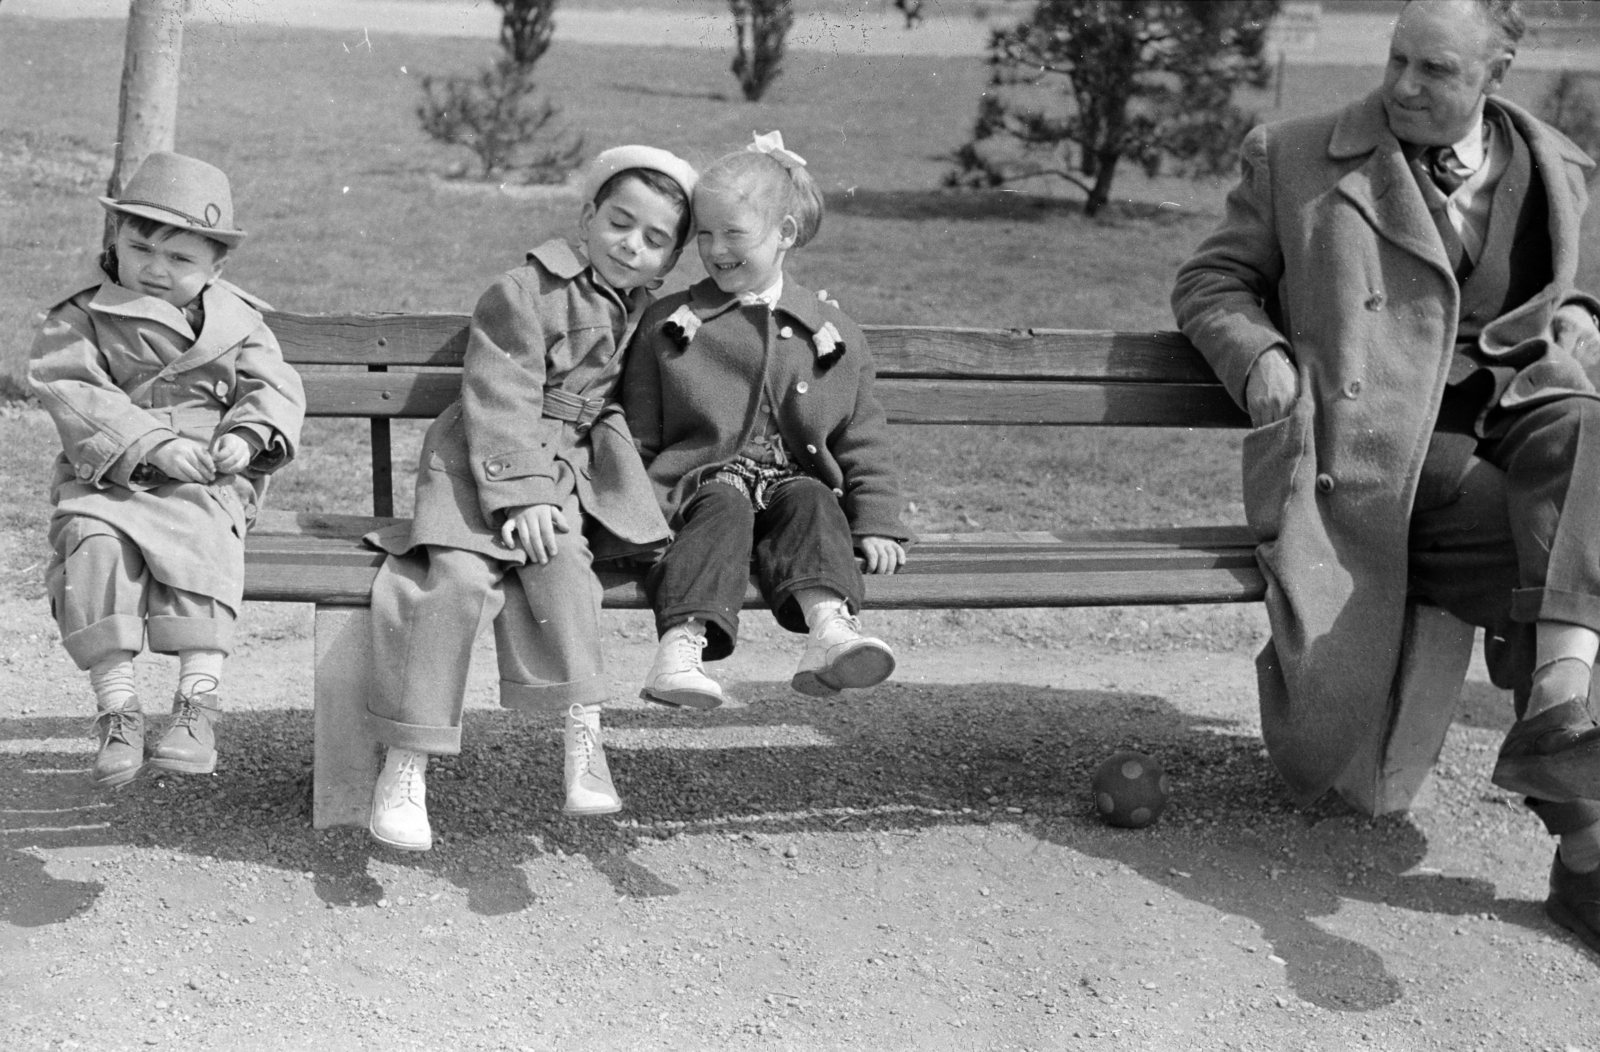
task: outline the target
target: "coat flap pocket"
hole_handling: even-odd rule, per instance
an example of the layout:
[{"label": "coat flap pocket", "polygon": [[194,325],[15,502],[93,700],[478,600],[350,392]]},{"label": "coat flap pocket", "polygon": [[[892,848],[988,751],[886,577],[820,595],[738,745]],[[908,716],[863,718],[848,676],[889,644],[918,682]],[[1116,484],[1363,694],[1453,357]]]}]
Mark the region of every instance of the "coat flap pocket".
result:
[{"label": "coat flap pocket", "polygon": [[490,483],[539,476],[554,478],[557,471],[555,463],[548,446],[543,444],[538,448],[502,453],[486,458],[481,465],[482,477]]}]

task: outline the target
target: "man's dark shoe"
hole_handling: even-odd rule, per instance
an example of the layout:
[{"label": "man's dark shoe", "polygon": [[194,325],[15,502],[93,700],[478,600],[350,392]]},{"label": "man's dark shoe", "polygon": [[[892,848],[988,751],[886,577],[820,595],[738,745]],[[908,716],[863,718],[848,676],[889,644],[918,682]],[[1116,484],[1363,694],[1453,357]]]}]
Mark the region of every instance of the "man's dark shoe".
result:
[{"label": "man's dark shoe", "polygon": [[1558,851],[1551,870],[1549,895],[1546,901],[1546,913],[1551,920],[1574,933],[1590,949],[1600,954],[1600,870],[1583,873],[1577,873],[1567,868]]},{"label": "man's dark shoe", "polygon": [[138,774],[144,761],[145,725],[143,712],[136,708],[102,710],[94,719],[94,728],[100,743],[91,774],[93,782],[99,788],[118,788],[131,782]]},{"label": "man's dark shoe", "polygon": [[217,759],[213,724],[220,715],[220,699],[214,694],[186,697],[180,694],[174,697],[173,717],[165,733],[149,754],[148,765],[157,770],[181,774],[208,774],[214,772]]},{"label": "man's dark shoe", "polygon": [[1500,750],[1492,778],[1494,785],[1522,795],[1555,802],[1600,798],[1600,727],[1590,715],[1584,698],[1574,697],[1531,718],[1518,721],[1508,733]]}]

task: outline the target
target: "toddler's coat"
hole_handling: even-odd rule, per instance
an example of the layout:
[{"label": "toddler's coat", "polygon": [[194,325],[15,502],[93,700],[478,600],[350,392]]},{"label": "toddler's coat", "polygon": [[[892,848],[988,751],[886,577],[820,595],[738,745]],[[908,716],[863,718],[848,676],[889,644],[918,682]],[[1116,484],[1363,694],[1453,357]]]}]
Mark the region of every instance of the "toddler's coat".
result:
[{"label": "toddler's coat", "polygon": [[[668,533],[614,394],[623,370],[623,350],[648,294],[641,288],[624,297],[596,283],[586,261],[565,241],[552,239],[530,252],[525,266],[504,275],[482,296],[474,311],[464,362],[462,398],[444,411],[426,433],[418,472],[414,520],[370,534],[367,541],[391,554],[373,587],[374,688],[368,707],[380,742],[439,755],[459,752],[461,714],[471,648],[481,621],[494,619],[503,707],[542,710],[599,702],[610,693],[599,645],[600,586],[591,569],[592,558],[648,549],[665,541]],[[557,554],[544,566],[531,562],[521,548],[504,548],[498,534],[508,511],[537,503],[560,507],[572,532],[557,535]]]},{"label": "toddler's coat", "polygon": [[[205,315],[200,333],[194,332],[182,310],[160,299],[129,291],[103,276],[103,283],[77,292],[51,309],[31,351],[30,384],[57,426],[64,449],[55,466],[51,497],[54,508],[50,534],[55,553],[48,575],[53,605],[60,618],[65,561],[74,537],[96,530],[83,519],[107,525],[136,544],[152,579],[163,586],[208,597],[235,615],[242,600],[244,537],[255,518],[270,475],[290,461],[297,451],[305,404],[300,376],[283,360],[277,342],[250,298],[224,281],[211,284],[200,296]],[[207,484],[171,481],[144,461],[158,445],[180,435],[206,444],[233,429],[246,433],[256,454],[243,472]],[[99,656],[65,639],[69,653],[85,668]]]},{"label": "toddler's coat", "polygon": [[624,380],[624,405],[657,497],[674,528],[680,511],[699,487],[740,452],[751,433],[761,391],[764,386],[789,455],[798,469],[822,481],[839,500],[853,535],[910,539],[900,519],[903,503],[891,465],[886,415],[873,392],[874,364],[861,329],[835,306],[787,277],[775,309],[741,309],[738,296],[721,291],[710,278],[654,304],[644,316]]}]

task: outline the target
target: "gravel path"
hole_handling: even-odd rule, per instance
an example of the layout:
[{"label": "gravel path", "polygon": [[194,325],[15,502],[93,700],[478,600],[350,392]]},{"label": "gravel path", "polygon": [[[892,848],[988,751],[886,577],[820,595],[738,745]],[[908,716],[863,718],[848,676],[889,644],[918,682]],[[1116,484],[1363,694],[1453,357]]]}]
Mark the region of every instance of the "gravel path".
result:
[{"label": "gravel path", "polygon": [[[144,780],[112,797],[88,787],[83,681],[63,657],[38,600],[0,599],[0,814],[0,1005],[8,1049],[635,1049],[1597,1049],[1596,961],[1541,916],[1548,845],[1529,816],[1486,781],[1506,706],[1478,674],[1427,800],[1409,819],[1365,820],[1330,804],[1291,808],[1259,748],[1249,655],[1136,643],[1051,649],[1021,645],[1016,621],[882,616],[873,622],[903,646],[896,680],[845,702],[813,702],[786,689],[793,645],[760,623],[724,676],[735,702],[708,716],[682,716],[629,701],[611,709],[612,762],[629,808],[614,820],[559,817],[557,733],[493,709],[489,661],[480,661],[464,754],[430,769],[430,801],[440,845],[411,857],[375,849],[360,830],[311,831],[308,813],[310,615],[302,607],[254,604],[228,681],[223,765],[212,778]],[[1093,818],[1085,785],[1092,766],[1118,747],[1144,748],[1167,763],[1176,793],[1161,823],[1143,832],[1112,831]],[[633,614],[609,623],[620,698],[649,664],[648,624]],[[1033,614],[1032,628],[1069,640],[1104,628],[1088,614]],[[148,697],[169,690],[170,662],[141,662]],[[1165,614],[1145,611],[1148,638],[1159,640]]]}]

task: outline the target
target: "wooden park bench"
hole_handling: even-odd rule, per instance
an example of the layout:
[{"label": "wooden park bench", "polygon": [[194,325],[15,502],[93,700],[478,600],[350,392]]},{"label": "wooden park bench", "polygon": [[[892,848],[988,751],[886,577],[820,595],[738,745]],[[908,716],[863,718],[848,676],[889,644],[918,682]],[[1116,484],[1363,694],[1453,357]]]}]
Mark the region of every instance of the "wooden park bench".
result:
[{"label": "wooden park bench", "polygon": [[[359,538],[394,515],[389,423],[394,418],[433,418],[457,396],[468,317],[442,314],[300,315],[276,313],[268,319],[290,361],[303,369],[310,415],[370,420],[374,517],[267,511],[250,536],[247,550],[246,599],[315,603],[314,825],[365,824],[379,762],[377,746],[365,724],[369,656],[369,593],[383,554],[363,546]],[[1247,421],[1196,351],[1177,333],[985,330],[868,325],[878,369],[878,391],[892,425],[971,424],[1247,428]],[[924,536],[903,573],[867,579],[867,604],[873,609],[1071,607],[1257,602],[1266,592],[1248,527],[1242,525]],[[1387,725],[1374,727],[1371,740],[1337,786],[1352,804],[1372,814],[1405,809],[1429,773],[1453,718],[1473,639],[1473,630],[1433,607],[1415,607],[1409,612],[1404,657]],[[602,571],[607,608],[648,609],[638,575]],[[760,606],[753,585],[746,605]]]}]

